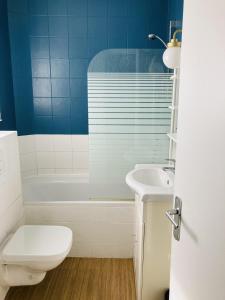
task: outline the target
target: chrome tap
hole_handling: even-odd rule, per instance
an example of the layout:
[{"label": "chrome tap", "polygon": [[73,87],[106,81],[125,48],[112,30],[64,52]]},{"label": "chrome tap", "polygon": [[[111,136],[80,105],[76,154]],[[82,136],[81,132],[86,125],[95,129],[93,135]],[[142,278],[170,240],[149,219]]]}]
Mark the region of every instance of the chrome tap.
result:
[{"label": "chrome tap", "polygon": [[166,159],[166,161],[174,163],[173,164],[173,166],[169,166],[163,167],[163,171],[170,171],[175,174],[175,172],[176,160],[174,159]]}]

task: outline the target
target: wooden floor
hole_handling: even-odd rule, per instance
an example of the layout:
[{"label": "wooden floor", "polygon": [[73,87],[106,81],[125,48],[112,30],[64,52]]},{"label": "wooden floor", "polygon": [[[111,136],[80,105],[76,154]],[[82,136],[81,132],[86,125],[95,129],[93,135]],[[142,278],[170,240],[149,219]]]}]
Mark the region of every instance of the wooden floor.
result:
[{"label": "wooden floor", "polygon": [[6,300],[136,300],[135,291],[133,267],[132,259],[109,259],[75,258],[67,258],[59,267],[47,273],[46,277],[40,284],[32,286],[16,287],[10,289],[6,297]]}]

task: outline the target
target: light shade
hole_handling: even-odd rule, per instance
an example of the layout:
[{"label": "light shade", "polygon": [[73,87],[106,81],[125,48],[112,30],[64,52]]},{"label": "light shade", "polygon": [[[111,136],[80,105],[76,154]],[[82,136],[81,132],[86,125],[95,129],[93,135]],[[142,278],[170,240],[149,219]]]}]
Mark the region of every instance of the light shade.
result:
[{"label": "light shade", "polygon": [[163,61],[166,66],[171,69],[175,69],[180,67],[180,55],[181,47],[177,46],[179,47],[168,47],[165,51],[163,55]]}]

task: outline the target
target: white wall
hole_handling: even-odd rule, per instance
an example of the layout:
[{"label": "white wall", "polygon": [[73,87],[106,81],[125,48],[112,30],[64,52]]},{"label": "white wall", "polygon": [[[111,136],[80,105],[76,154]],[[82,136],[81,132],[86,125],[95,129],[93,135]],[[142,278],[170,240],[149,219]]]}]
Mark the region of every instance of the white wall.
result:
[{"label": "white wall", "polygon": [[43,174],[60,174],[83,173],[88,173],[88,135],[28,135],[26,136],[20,136],[19,139],[20,156],[22,175],[25,176]]},{"label": "white wall", "polygon": [[[19,157],[17,137],[16,132],[8,132],[0,131],[0,245],[9,234],[9,233],[15,230],[19,224],[23,222],[23,208],[21,192],[21,183],[20,172]],[[0,299],[3,299],[6,290],[0,286]]]}]

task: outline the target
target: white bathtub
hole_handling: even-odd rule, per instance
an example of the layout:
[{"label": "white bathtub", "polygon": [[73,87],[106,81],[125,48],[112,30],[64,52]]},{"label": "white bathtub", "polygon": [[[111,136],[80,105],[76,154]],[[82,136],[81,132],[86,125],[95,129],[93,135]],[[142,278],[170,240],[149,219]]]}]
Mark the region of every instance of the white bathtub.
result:
[{"label": "white bathtub", "polygon": [[73,231],[74,239],[70,256],[89,257],[105,257],[128,258],[132,257],[134,224],[134,201],[105,201],[111,199],[89,200],[89,191],[90,187],[87,175],[43,175],[30,177],[23,179],[23,194],[25,206],[25,216],[27,224],[66,225]]},{"label": "white bathtub", "polygon": [[23,183],[23,194],[25,202],[57,202],[64,201],[62,202],[73,201],[85,201],[89,200],[89,190],[88,175],[43,175],[39,176],[35,176],[24,178]]},{"label": "white bathtub", "polygon": [[112,185],[107,184],[103,185],[91,184],[89,182],[89,176],[86,174],[78,175],[75,174],[71,175],[49,175],[33,176],[24,178],[23,183],[23,194],[25,202],[55,202],[82,201],[87,201],[91,200],[100,201],[118,201],[119,198],[122,201],[127,201],[132,200],[133,196],[130,190],[126,186],[122,185],[116,185],[116,187]]}]

